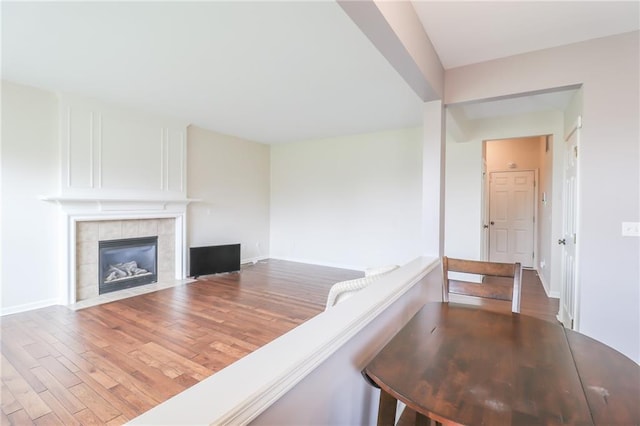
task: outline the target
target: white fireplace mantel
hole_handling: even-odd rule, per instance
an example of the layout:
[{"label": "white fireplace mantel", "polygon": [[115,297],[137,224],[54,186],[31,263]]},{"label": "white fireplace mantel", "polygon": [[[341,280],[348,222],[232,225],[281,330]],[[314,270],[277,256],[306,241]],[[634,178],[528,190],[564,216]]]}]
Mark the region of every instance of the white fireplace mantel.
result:
[{"label": "white fireplace mantel", "polygon": [[184,279],[187,271],[186,215],[188,203],[201,201],[187,198],[187,129],[188,123],[69,94],[59,93],[59,142],[60,146],[59,187],[56,193],[41,197],[43,201],[57,204],[59,208],[59,230],[61,275],[59,279],[59,297],[64,304],[76,303],[76,228],[79,222],[175,218],[175,279]]},{"label": "white fireplace mantel", "polygon": [[186,216],[187,204],[201,200],[184,198],[118,198],[52,195],[41,197],[43,201],[57,203],[60,207],[60,249],[62,270],[60,280],[60,295],[62,304],[72,304],[77,301],[76,292],[76,226],[78,222],[87,221],[169,218],[175,218],[175,279],[180,280],[186,278],[187,268]]},{"label": "white fireplace mantel", "polygon": [[115,212],[120,211],[124,212],[139,211],[162,211],[179,209],[184,209],[189,203],[202,201],[200,199],[178,198],[146,198],[142,197],[130,198],[85,197],[80,197],[76,196],[72,197],[55,195],[41,197],[42,201],[54,202],[60,205],[62,209],[69,212],[74,211],[83,211],[87,213],[98,212]]}]

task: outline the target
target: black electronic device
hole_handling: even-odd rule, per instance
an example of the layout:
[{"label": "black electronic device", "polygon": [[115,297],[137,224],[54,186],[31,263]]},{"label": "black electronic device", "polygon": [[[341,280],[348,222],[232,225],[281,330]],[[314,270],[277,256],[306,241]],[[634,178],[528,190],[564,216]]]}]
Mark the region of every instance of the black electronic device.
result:
[{"label": "black electronic device", "polygon": [[240,270],[240,244],[223,245],[200,247],[190,247],[190,271],[189,275],[196,278],[199,276],[227,272],[231,272]]}]

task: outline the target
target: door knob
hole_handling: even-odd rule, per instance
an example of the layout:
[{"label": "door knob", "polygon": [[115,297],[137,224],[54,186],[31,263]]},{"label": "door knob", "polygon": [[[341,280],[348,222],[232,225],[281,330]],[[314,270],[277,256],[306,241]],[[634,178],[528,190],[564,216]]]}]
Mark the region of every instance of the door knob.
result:
[{"label": "door knob", "polygon": [[558,242],[559,245],[565,245],[566,243],[566,239],[562,238],[564,239],[559,239]]},{"label": "door knob", "polygon": [[492,221],[491,220],[490,225],[494,225],[494,221]]}]

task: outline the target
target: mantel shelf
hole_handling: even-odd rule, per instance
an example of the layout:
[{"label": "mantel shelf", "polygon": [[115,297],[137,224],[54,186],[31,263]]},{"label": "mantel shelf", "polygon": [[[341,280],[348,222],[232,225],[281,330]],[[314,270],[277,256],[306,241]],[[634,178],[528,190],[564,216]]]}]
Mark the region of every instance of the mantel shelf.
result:
[{"label": "mantel shelf", "polygon": [[44,201],[55,202],[62,204],[67,203],[137,203],[169,203],[188,204],[194,202],[199,202],[203,199],[183,198],[119,198],[97,197],[70,197],[53,195],[55,196],[43,196],[39,198]]},{"label": "mantel shelf", "polygon": [[165,213],[169,211],[185,211],[188,204],[201,201],[201,199],[160,197],[152,197],[148,198],[140,197],[120,197],[80,196],[70,196],[54,195],[50,196],[39,197],[42,201],[55,203],[61,207],[65,212],[76,214],[82,213],[104,215],[128,212],[148,213],[152,212]]}]

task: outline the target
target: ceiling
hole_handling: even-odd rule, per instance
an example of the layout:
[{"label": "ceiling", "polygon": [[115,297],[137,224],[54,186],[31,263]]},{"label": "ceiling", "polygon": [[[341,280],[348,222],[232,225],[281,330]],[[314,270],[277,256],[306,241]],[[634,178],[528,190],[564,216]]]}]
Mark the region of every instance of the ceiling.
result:
[{"label": "ceiling", "polygon": [[445,69],[453,68],[519,54],[632,31],[640,29],[640,1],[541,1],[413,1],[413,6],[433,44]]},{"label": "ceiling", "polygon": [[[50,90],[73,93],[181,120],[208,129],[264,143],[288,142],[385,130],[422,124],[422,102],[335,2],[7,2],[2,1],[2,79]],[[446,69],[518,53],[640,29],[638,2],[412,2]],[[494,104],[489,111],[467,112],[478,116],[499,113],[500,104]]]}]

